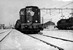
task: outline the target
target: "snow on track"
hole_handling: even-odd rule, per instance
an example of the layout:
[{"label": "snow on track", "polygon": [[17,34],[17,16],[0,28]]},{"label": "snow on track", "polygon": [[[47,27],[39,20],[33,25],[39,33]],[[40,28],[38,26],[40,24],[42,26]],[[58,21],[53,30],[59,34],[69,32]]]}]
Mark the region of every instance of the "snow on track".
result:
[{"label": "snow on track", "polygon": [[[52,44],[60,47],[66,50],[73,50],[73,42],[65,41],[59,39],[53,38],[52,39],[53,36],[57,36],[56,35],[52,35],[52,31],[50,32],[51,31],[47,31],[50,33],[44,33],[42,34],[47,34],[51,33],[52,36],[52,37],[50,37],[45,36],[38,34],[29,34],[34,37],[45,41]],[[53,32],[56,33],[58,32]],[[62,33],[63,35],[63,32],[61,32]],[[57,38],[59,38],[58,36]],[[66,34],[64,34],[64,35],[65,35]],[[49,36],[49,35],[48,34],[48,36]],[[60,35],[60,37],[61,37],[61,36]]]},{"label": "snow on track", "polygon": [[34,39],[33,38],[28,36],[28,35],[22,33],[16,30],[12,30],[12,32],[2,41],[1,46],[1,50],[57,50],[57,48],[54,48],[44,43],[39,41],[40,40]]},{"label": "snow on track", "polygon": [[71,40],[73,41],[73,31],[71,30],[59,30],[49,31],[45,30],[43,31],[39,31],[45,35],[50,35],[48,36],[56,37],[64,39]]},{"label": "snow on track", "polygon": [[0,29],[0,34],[2,34],[7,31],[9,30],[5,29]]},{"label": "snow on track", "polygon": [[10,30],[4,30],[6,31],[2,32],[2,34],[0,34],[0,42],[12,31]]},{"label": "snow on track", "polygon": [[46,40],[43,40],[34,36],[28,35],[29,36],[33,38],[42,42],[48,45],[58,49],[59,50],[64,50],[64,49],[60,47],[50,43],[45,41]]},{"label": "snow on track", "polygon": [[[63,40],[55,39],[56,38],[46,37],[38,34],[28,34],[36,38],[35,39],[29,36],[26,34],[20,32],[21,32],[14,29],[14,30],[12,30],[12,32],[1,42],[1,50],[61,50],[64,49],[64,50],[73,50],[73,42],[63,41]],[[64,38],[68,39],[67,37],[68,37],[68,35],[67,36],[65,35],[66,33],[65,32],[67,32],[67,31],[49,31],[47,33],[44,31],[43,34],[48,35],[48,36],[50,35],[56,37],[60,38],[62,36],[63,39],[63,36],[61,34],[63,34],[64,35]],[[61,34],[60,35],[57,32],[61,32]],[[70,39],[70,35],[72,36],[70,32],[69,39]],[[39,38],[37,39],[37,38]],[[45,33],[44,33],[45,32]],[[57,33],[57,34],[56,34]],[[63,34],[64,33],[64,34]],[[58,35],[59,35],[59,36]],[[61,36],[60,36],[61,35]],[[66,36],[66,37],[65,36]],[[47,44],[48,44],[48,45]],[[51,44],[52,44],[52,45]],[[53,47],[52,47],[53,46]]]}]

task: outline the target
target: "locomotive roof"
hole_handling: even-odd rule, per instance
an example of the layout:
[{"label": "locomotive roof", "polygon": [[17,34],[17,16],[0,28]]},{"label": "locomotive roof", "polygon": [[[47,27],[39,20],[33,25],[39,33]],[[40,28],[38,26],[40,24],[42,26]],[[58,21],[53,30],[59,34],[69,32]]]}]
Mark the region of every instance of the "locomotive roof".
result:
[{"label": "locomotive roof", "polygon": [[26,6],[26,8],[39,8],[36,6]]},{"label": "locomotive roof", "polygon": [[26,6],[26,7],[21,9],[20,11],[22,11],[26,8],[34,8],[38,9],[38,7],[36,6]]}]

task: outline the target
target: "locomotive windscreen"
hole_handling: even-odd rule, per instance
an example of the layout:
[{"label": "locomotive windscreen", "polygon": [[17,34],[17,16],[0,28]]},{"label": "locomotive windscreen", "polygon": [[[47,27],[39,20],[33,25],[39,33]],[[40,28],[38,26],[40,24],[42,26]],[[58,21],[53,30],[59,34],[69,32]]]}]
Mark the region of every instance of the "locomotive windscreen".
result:
[{"label": "locomotive windscreen", "polygon": [[23,8],[20,10],[20,21],[23,23],[40,23],[40,9],[36,7],[31,6],[27,6],[29,7]]},{"label": "locomotive windscreen", "polygon": [[32,22],[33,19],[32,19],[34,15],[35,12],[32,11],[32,8],[27,8],[26,11],[26,15],[27,19],[26,17],[27,21],[28,22]]}]

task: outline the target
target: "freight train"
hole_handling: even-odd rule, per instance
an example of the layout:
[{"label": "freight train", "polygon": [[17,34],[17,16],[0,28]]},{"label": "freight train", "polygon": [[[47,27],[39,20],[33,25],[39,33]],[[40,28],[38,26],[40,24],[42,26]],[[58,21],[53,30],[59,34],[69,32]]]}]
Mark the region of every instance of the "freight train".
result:
[{"label": "freight train", "polygon": [[15,25],[15,29],[19,30],[20,31],[28,34],[29,33],[37,33],[41,31],[39,30],[43,30],[42,25],[40,22],[40,9],[36,6],[26,6],[26,7],[21,9],[19,13],[20,15],[20,19],[17,20]]}]

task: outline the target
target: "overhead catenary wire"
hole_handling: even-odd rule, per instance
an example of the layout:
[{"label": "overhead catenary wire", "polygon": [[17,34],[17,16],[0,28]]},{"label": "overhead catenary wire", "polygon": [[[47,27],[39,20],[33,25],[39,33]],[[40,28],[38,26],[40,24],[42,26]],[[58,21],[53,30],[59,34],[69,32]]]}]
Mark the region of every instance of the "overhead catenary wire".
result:
[{"label": "overhead catenary wire", "polygon": [[69,5],[73,4],[73,2],[71,2],[63,6],[60,6],[63,8]]}]

